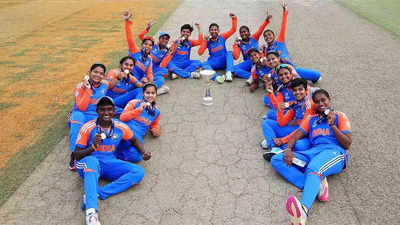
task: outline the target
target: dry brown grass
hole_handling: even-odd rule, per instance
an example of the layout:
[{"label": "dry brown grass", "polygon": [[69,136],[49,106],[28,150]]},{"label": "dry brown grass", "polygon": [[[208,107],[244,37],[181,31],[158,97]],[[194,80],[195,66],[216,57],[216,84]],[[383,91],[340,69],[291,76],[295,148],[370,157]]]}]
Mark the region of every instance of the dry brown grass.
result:
[{"label": "dry brown grass", "polygon": [[[134,31],[136,32],[143,28],[148,20],[157,20],[160,15],[168,12],[178,4],[179,0],[168,1],[158,0],[130,0],[99,1],[93,0],[81,0],[79,4],[68,4],[69,10],[64,10],[62,18],[56,14],[57,20],[50,19],[48,24],[38,24],[34,16],[22,21],[36,25],[33,32],[24,33],[20,31],[14,31],[13,26],[27,26],[18,21],[10,25],[9,38],[7,42],[1,42],[0,70],[5,72],[0,74],[0,120],[3,130],[0,134],[1,145],[0,154],[0,168],[4,167],[9,158],[22,148],[34,142],[41,130],[50,123],[49,119],[61,107],[73,100],[73,89],[93,62],[103,62],[107,65],[111,64],[107,56],[113,52],[127,49],[123,25],[122,12],[130,8],[134,14]],[[14,15],[18,15],[18,10],[22,10],[33,1],[10,6],[14,10]],[[0,17],[4,17],[7,6],[0,5]],[[61,6],[56,4],[47,4],[47,8]],[[44,4],[53,0],[39,0]],[[36,12],[45,15],[46,11],[40,11]],[[114,63],[120,59],[113,59]]]}]

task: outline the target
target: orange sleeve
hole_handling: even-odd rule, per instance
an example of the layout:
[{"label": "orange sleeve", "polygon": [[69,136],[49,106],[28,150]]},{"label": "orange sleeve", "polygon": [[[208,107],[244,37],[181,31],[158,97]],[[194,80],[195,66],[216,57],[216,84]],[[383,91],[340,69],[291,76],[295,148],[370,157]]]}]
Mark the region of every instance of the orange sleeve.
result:
[{"label": "orange sleeve", "polygon": [[151,124],[150,129],[153,134],[153,136],[155,136],[159,137],[161,134],[161,130],[159,126],[158,125],[159,122],[161,118],[161,114],[159,114],[155,121]]},{"label": "orange sleeve", "polygon": [[285,115],[283,110],[278,111],[277,116],[277,121],[279,125],[280,126],[284,126],[286,125],[293,119],[294,113],[293,109],[291,109],[287,111]]},{"label": "orange sleeve", "polygon": [[284,99],[280,91],[279,93],[278,91],[277,96],[276,96],[272,93],[268,93],[268,97],[270,98],[271,102],[272,103],[274,108],[277,109],[278,109],[278,104],[285,101],[284,100]]},{"label": "orange sleeve", "polygon": [[281,28],[279,36],[277,40],[279,42],[284,42],[285,40],[286,29],[288,13],[288,10],[284,10],[286,11],[283,11],[282,21]]},{"label": "orange sleeve", "polygon": [[132,24],[132,21],[128,20],[125,20],[125,31],[128,45],[129,49],[129,51],[132,55],[134,53],[139,52],[139,50],[136,45],[133,39],[132,38],[132,32],[131,28]]},{"label": "orange sleeve", "polygon": [[121,128],[122,134],[123,132],[122,137],[123,140],[128,140],[132,139],[133,135],[133,131],[125,124],[120,122],[116,122],[115,124],[120,130]]},{"label": "orange sleeve", "polygon": [[252,38],[253,38],[258,41],[264,30],[267,26],[269,24],[269,20],[264,20],[264,21],[259,28],[252,36]]},{"label": "orange sleeve", "polygon": [[109,71],[106,76],[106,80],[112,80],[117,78],[118,74],[120,69],[118,68],[110,70]]},{"label": "orange sleeve", "polygon": [[93,92],[91,88],[86,88],[83,84],[81,82],[75,90],[75,100],[77,108],[81,111],[85,111],[87,108],[90,102],[90,98]]},{"label": "orange sleeve", "polygon": [[145,29],[141,31],[138,35],[138,37],[142,42],[144,40],[145,34],[146,34],[150,31],[149,30],[145,28]]},{"label": "orange sleeve", "polygon": [[126,106],[120,116],[120,120],[123,122],[126,122],[132,119],[134,119],[136,118],[142,113],[143,109],[139,107],[135,109],[135,106],[139,100],[135,100],[137,99],[130,101]]},{"label": "orange sleeve", "polygon": [[299,130],[297,129],[295,130],[288,135],[282,138],[281,139],[282,143],[285,144],[288,142],[291,137],[295,135],[295,133]]},{"label": "orange sleeve", "polygon": [[160,64],[160,67],[165,68],[167,67],[170,61],[174,55],[176,51],[176,42],[175,40],[172,44],[170,52],[164,57]]},{"label": "orange sleeve", "polygon": [[351,125],[349,120],[345,114],[341,112],[337,112],[338,116],[338,127],[340,131],[347,133],[351,133]]},{"label": "orange sleeve", "polygon": [[256,66],[253,66],[251,69],[251,77],[254,79],[252,80],[257,79],[258,79],[256,72]]},{"label": "orange sleeve", "polygon": [[234,60],[237,60],[240,56],[240,49],[239,45],[234,44],[233,47],[233,54],[232,52]]},{"label": "orange sleeve", "polygon": [[88,144],[90,136],[91,131],[96,127],[96,125],[93,121],[89,121],[83,125],[79,131],[78,136],[76,142],[77,145],[86,146],[88,146]]},{"label": "orange sleeve", "polygon": [[304,118],[301,124],[300,123],[300,127],[304,132],[305,130],[305,134],[308,134],[309,132],[309,124],[310,120],[312,117],[313,116],[309,116],[305,118]]},{"label": "orange sleeve", "polygon": [[150,63],[150,64],[147,70],[146,75],[147,79],[151,82],[153,82],[154,78],[153,77],[152,62],[151,60]]},{"label": "orange sleeve", "polygon": [[237,18],[236,16],[232,18],[232,25],[231,29],[226,32],[221,34],[222,37],[226,40],[236,32],[237,26]]},{"label": "orange sleeve", "polygon": [[203,55],[204,52],[207,47],[207,41],[205,40],[203,40],[198,50],[198,55],[201,55],[199,56]]},{"label": "orange sleeve", "polygon": [[201,44],[203,40],[203,36],[201,32],[199,32],[198,36],[198,40],[190,40],[191,46],[193,47],[197,46]]}]

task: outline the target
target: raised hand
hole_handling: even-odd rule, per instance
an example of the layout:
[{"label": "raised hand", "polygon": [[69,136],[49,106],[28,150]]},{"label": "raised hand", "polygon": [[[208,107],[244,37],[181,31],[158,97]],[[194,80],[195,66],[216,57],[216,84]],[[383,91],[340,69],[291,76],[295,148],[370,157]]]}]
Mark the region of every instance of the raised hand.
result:
[{"label": "raised hand", "polygon": [[200,24],[196,22],[195,24],[194,22],[194,26],[199,30],[200,30]]},{"label": "raised hand", "polygon": [[283,11],[286,11],[288,6],[287,2],[286,2],[283,0],[281,1],[281,5],[283,9]]},{"label": "raised hand", "polygon": [[123,15],[125,20],[129,20],[133,15],[130,11],[125,11]]},{"label": "raised hand", "polygon": [[236,15],[232,13],[229,13],[229,17],[232,18],[236,17]]},{"label": "raised hand", "polygon": [[156,22],[151,21],[149,22],[148,22],[146,26],[146,30],[150,30],[151,28],[155,23]]},{"label": "raised hand", "polygon": [[272,19],[272,15],[269,14],[269,10],[267,8],[266,13],[266,19],[264,20],[269,21]]}]

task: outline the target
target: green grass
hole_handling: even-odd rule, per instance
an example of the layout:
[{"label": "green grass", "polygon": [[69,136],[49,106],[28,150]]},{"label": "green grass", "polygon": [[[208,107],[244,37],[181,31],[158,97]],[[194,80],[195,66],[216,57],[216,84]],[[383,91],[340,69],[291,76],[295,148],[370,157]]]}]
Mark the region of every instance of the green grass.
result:
[{"label": "green grass", "polygon": [[[72,102],[59,108],[56,114],[50,118],[46,118],[53,122],[47,128],[42,130],[42,132],[38,134],[38,137],[33,144],[21,150],[10,159],[5,168],[0,170],[0,208],[25,180],[46,157],[63,138],[68,135],[69,131],[66,121],[66,116],[68,112],[72,107]],[[113,68],[118,67],[120,58],[126,55],[127,49],[111,52],[106,56],[108,60],[112,62],[107,68]],[[161,15],[156,24],[152,29],[151,35],[153,35],[163,24],[173,11],[172,9],[171,12]],[[17,96],[20,97],[26,97],[34,93],[22,93]],[[7,107],[7,105],[1,105],[4,103],[0,103],[0,110]],[[24,134],[19,134],[20,138],[22,138]]]},{"label": "green grass", "polygon": [[4,102],[0,102],[0,111],[1,111],[14,107],[19,105],[16,103]]},{"label": "green grass", "polygon": [[400,37],[400,0],[336,0],[345,6],[349,8],[358,14],[362,17],[380,26],[389,31],[398,37]]}]

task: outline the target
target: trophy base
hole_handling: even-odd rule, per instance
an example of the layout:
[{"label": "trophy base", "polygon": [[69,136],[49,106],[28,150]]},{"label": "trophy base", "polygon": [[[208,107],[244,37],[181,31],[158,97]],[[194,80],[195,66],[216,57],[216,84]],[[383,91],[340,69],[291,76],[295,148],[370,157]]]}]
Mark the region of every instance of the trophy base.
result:
[{"label": "trophy base", "polygon": [[212,105],[213,103],[213,97],[207,96],[209,97],[203,97],[203,103],[201,104],[208,106]]}]

